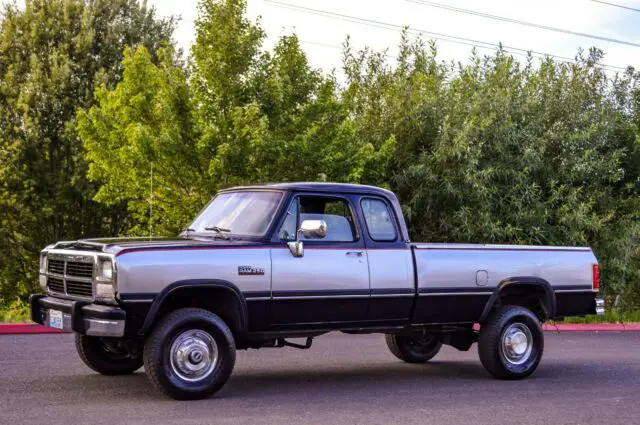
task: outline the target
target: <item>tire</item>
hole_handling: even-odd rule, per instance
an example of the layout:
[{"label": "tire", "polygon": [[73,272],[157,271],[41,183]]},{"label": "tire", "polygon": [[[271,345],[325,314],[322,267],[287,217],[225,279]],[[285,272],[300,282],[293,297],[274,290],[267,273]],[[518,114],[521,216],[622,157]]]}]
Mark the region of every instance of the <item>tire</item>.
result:
[{"label": "tire", "polygon": [[529,376],[535,371],[542,357],[544,349],[544,338],[540,322],[537,316],[524,307],[514,306],[504,306],[495,311],[486,322],[482,324],[478,341],[478,351],[481,362],[487,371],[496,378],[512,380],[521,379]]},{"label": "tire", "polygon": [[143,354],[145,368],[148,378],[155,387],[169,397],[180,400],[202,399],[211,395],[220,389],[226,382],[234,369],[236,353],[234,338],[231,331],[222,319],[213,313],[206,310],[195,308],[184,308],[172,312],[163,317],[146,339]]},{"label": "tire", "polygon": [[104,375],[119,375],[130,374],[142,367],[143,361],[141,356],[133,357],[124,350],[119,351],[115,346],[105,343],[100,337],[92,336],[88,336],[75,333],[75,343],[78,354],[84,363],[93,370]]},{"label": "tire", "polygon": [[442,346],[441,342],[437,340],[436,335],[432,334],[426,334],[416,337],[394,334],[386,334],[385,337],[388,348],[395,357],[408,363],[425,363],[434,357],[440,350]]}]

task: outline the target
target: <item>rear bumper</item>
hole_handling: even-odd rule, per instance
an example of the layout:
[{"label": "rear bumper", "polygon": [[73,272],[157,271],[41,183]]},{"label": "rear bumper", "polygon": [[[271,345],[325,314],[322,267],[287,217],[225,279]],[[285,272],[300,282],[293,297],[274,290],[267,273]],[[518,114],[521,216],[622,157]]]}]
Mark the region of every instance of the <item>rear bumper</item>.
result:
[{"label": "rear bumper", "polygon": [[124,335],[125,330],[126,314],[124,310],[117,307],[94,304],[86,302],[60,299],[33,293],[30,298],[32,321],[46,326],[50,326],[51,311],[57,311],[62,313],[62,329],[92,336],[113,337],[120,337]]}]

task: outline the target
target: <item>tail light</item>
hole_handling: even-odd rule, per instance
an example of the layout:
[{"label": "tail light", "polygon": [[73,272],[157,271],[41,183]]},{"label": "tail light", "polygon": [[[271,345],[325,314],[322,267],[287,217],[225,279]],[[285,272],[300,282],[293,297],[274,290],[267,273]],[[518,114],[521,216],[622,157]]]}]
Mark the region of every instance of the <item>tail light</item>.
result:
[{"label": "tail light", "polygon": [[599,289],[599,265],[597,264],[593,264],[592,267],[592,289],[598,291]]}]

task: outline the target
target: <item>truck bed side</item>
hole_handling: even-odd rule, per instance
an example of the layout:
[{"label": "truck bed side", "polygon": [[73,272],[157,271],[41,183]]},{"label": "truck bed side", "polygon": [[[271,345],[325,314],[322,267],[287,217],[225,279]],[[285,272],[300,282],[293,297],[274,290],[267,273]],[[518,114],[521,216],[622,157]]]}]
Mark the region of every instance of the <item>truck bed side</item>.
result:
[{"label": "truck bed side", "polygon": [[597,292],[593,290],[593,265],[598,263],[590,248],[576,247],[517,246],[503,245],[436,244],[411,244],[415,258],[418,296],[413,321],[440,322],[446,323],[478,321],[491,297],[508,280],[531,280],[548,283],[552,288],[556,301],[555,316],[592,313],[593,301]]}]

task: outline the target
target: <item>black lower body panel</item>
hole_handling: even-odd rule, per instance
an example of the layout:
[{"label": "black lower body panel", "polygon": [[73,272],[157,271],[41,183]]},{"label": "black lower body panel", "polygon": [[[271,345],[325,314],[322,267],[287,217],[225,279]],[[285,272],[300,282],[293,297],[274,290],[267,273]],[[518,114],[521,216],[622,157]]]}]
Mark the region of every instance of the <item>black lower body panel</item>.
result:
[{"label": "black lower body panel", "polygon": [[420,294],[417,298],[413,315],[412,322],[417,323],[470,323],[475,322],[480,318],[485,307],[492,294],[488,293],[486,294],[448,294],[444,295],[438,294]]},{"label": "black lower body panel", "polygon": [[596,313],[595,302],[598,293],[593,291],[587,291],[583,292],[556,292],[556,317],[577,316],[581,316]]}]

